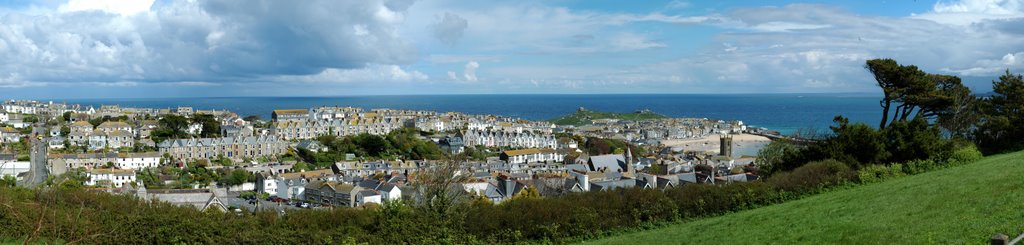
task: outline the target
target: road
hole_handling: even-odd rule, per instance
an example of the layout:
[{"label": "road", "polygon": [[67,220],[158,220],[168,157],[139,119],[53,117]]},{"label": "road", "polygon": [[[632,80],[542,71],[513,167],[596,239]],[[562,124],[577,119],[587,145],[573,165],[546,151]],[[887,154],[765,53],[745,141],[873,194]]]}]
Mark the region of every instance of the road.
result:
[{"label": "road", "polygon": [[29,137],[30,151],[30,168],[28,176],[23,180],[24,186],[31,187],[35,187],[45,182],[48,176],[48,171],[46,167],[47,157],[47,146],[45,141],[37,139],[34,134]]}]

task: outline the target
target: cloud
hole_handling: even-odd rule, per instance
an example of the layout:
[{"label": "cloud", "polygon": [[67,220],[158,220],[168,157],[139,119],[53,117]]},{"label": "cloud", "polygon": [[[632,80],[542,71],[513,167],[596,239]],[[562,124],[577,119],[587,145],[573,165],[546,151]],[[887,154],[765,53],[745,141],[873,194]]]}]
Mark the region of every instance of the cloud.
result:
[{"label": "cloud", "polygon": [[1021,69],[1024,65],[1024,52],[1019,52],[1015,53],[1007,53],[999,59],[986,59],[980,60],[968,68],[957,69],[945,68],[941,69],[942,71],[947,72],[956,73],[967,76],[998,76],[1008,69]]},{"label": "cloud", "polygon": [[465,66],[463,76],[464,77],[466,81],[474,82],[478,80],[476,73],[476,69],[477,69],[481,66],[475,61],[469,61]]},{"label": "cloud", "polygon": [[758,24],[750,27],[750,29],[757,31],[768,32],[786,32],[800,30],[809,30],[826,28],[831,27],[830,25],[814,24],[803,23],[783,22],[776,22],[767,22]]},{"label": "cloud", "polygon": [[673,0],[666,5],[667,8],[672,9],[681,9],[686,8],[691,6],[690,2],[678,0]]},{"label": "cloud", "polygon": [[464,32],[468,27],[468,21],[465,19],[455,14],[449,13],[445,13],[443,18],[432,26],[434,36],[443,43],[450,46],[455,44],[457,40],[461,38]]},{"label": "cloud", "polygon": [[357,69],[342,69],[332,68],[326,69],[317,74],[309,76],[303,75],[284,75],[271,79],[273,81],[282,81],[312,83],[325,83],[329,84],[342,83],[370,83],[393,82],[407,82],[424,81],[429,80],[429,76],[419,71],[410,71],[396,65],[370,65],[363,68]]},{"label": "cloud", "polygon": [[950,2],[940,1],[935,3],[931,12],[913,15],[914,17],[933,21],[939,23],[955,25],[967,25],[992,20],[1011,19],[1024,17],[1024,1],[1016,0],[963,0]]},{"label": "cloud", "polygon": [[[0,56],[2,60],[18,60],[0,68],[0,79],[17,81],[3,84],[21,86],[25,83],[120,83],[124,82],[157,83],[192,81],[219,83],[246,81],[262,81],[291,76],[314,76],[337,70],[341,74],[359,74],[339,71],[410,64],[418,59],[418,52],[413,43],[399,34],[398,27],[403,24],[410,1],[369,0],[365,1],[305,1],[296,3],[271,1],[176,1],[155,3],[135,0],[122,2],[73,0],[49,12],[30,14],[19,12],[0,12]],[[388,76],[400,80],[420,77],[414,73],[404,74],[399,72]]]},{"label": "cloud", "polygon": [[96,10],[104,12],[122,15],[132,15],[148,11],[154,2],[154,0],[71,0],[66,3],[59,6],[57,11],[64,12],[85,11]]},{"label": "cloud", "polygon": [[613,46],[621,50],[634,50],[654,48],[663,48],[668,46],[663,43],[657,42],[650,40],[645,36],[639,34],[631,33],[622,33],[614,38],[612,42]]}]

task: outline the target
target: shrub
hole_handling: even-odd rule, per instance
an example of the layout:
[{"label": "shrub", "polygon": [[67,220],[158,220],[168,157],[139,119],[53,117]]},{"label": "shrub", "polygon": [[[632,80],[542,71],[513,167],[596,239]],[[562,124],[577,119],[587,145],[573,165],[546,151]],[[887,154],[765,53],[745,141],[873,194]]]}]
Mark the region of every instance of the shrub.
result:
[{"label": "shrub", "polygon": [[784,191],[800,193],[811,193],[816,192],[825,187],[841,184],[856,178],[857,173],[844,163],[834,160],[823,160],[809,163],[805,165],[795,169],[790,173],[779,174],[767,180],[771,185]]},{"label": "shrub", "polygon": [[861,168],[857,176],[860,180],[860,182],[874,182],[879,181],[883,179],[889,178],[892,174],[889,172],[889,168],[884,165],[876,164],[878,165],[871,165]]},{"label": "shrub", "polygon": [[906,163],[904,166],[903,172],[910,175],[922,173],[930,171],[938,168],[939,166],[935,161],[931,160],[914,160]]},{"label": "shrub", "polygon": [[952,165],[967,163],[979,160],[983,157],[983,155],[974,144],[959,148],[952,152],[948,161]]}]

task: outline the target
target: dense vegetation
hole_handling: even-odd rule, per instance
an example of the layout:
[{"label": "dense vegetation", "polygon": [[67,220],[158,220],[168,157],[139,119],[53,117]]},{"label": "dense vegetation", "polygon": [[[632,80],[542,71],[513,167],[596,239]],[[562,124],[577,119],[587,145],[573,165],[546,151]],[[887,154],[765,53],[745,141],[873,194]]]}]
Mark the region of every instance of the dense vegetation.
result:
[{"label": "dense vegetation", "polygon": [[[170,114],[159,119],[158,126],[151,134],[151,138],[158,143],[168,139],[173,139],[195,137],[205,138],[220,137],[221,130],[220,123],[213,115],[205,114],[194,114],[191,118]],[[194,124],[200,125],[200,131],[196,134],[189,134],[189,127]]]},{"label": "dense vegetation", "polygon": [[591,120],[602,119],[614,119],[633,120],[656,119],[666,118],[666,116],[645,110],[632,113],[599,112],[598,111],[578,110],[573,113],[549,121],[557,125],[571,125],[578,126],[590,124]]},{"label": "dense vegetation", "polygon": [[1024,183],[1020,178],[1024,173],[1024,151],[1010,154],[994,156],[963,166],[832,192],[782,204],[669,226],[652,230],[622,235],[595,241],[599,244],[622,244],[640,240],[653,244],[683,243],[702,244],[744,244],[756,241],[766,243],[859,244],[893,243],[908,244],[987,244],[990,236],[997,233],[1008,234],[1012,237],[1023,232],[1020,221],[1024,214]]},{"label": "dense vegetation", "polygon": [[329,135],[319,137],[317,141],[330,150],[323,152],[312,152],[302,148],[296,154],[304,161],[320,167],[325,167],[336,162],[345,160],[345,154],[353,154],[361,159],[371,160],[375,159],[436,160],[444,157],[444,152],[434,143],[428,140],[420,139],[421,132],[414,128],[404,128],[394,131],[384,136],[372,135],[367,133],[352,136],[338,137]]}]

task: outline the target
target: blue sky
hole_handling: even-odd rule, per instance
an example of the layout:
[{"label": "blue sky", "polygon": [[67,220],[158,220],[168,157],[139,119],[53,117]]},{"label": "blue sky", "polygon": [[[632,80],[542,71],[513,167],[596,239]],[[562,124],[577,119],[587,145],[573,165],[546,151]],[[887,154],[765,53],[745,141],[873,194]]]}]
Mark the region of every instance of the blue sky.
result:
[{"label": "blue sky", "polygon": [[596,93],[796,93],[877,92],[872,77],[863,68],[865,59],[894,58],[905,64],[915,64],[929,72],[956,75],[977,91],[988,91],[992,79],[1007,69],[1019,74],[1024,66],[1024,0],[896,1],[594,1],[572,0],[537,1],[371,0],[347,1],[196,1],[96,0],[44,1],[0,0],[0,87],[0,97],[37,99],[238,96],[329,96],[389,94]]}]

